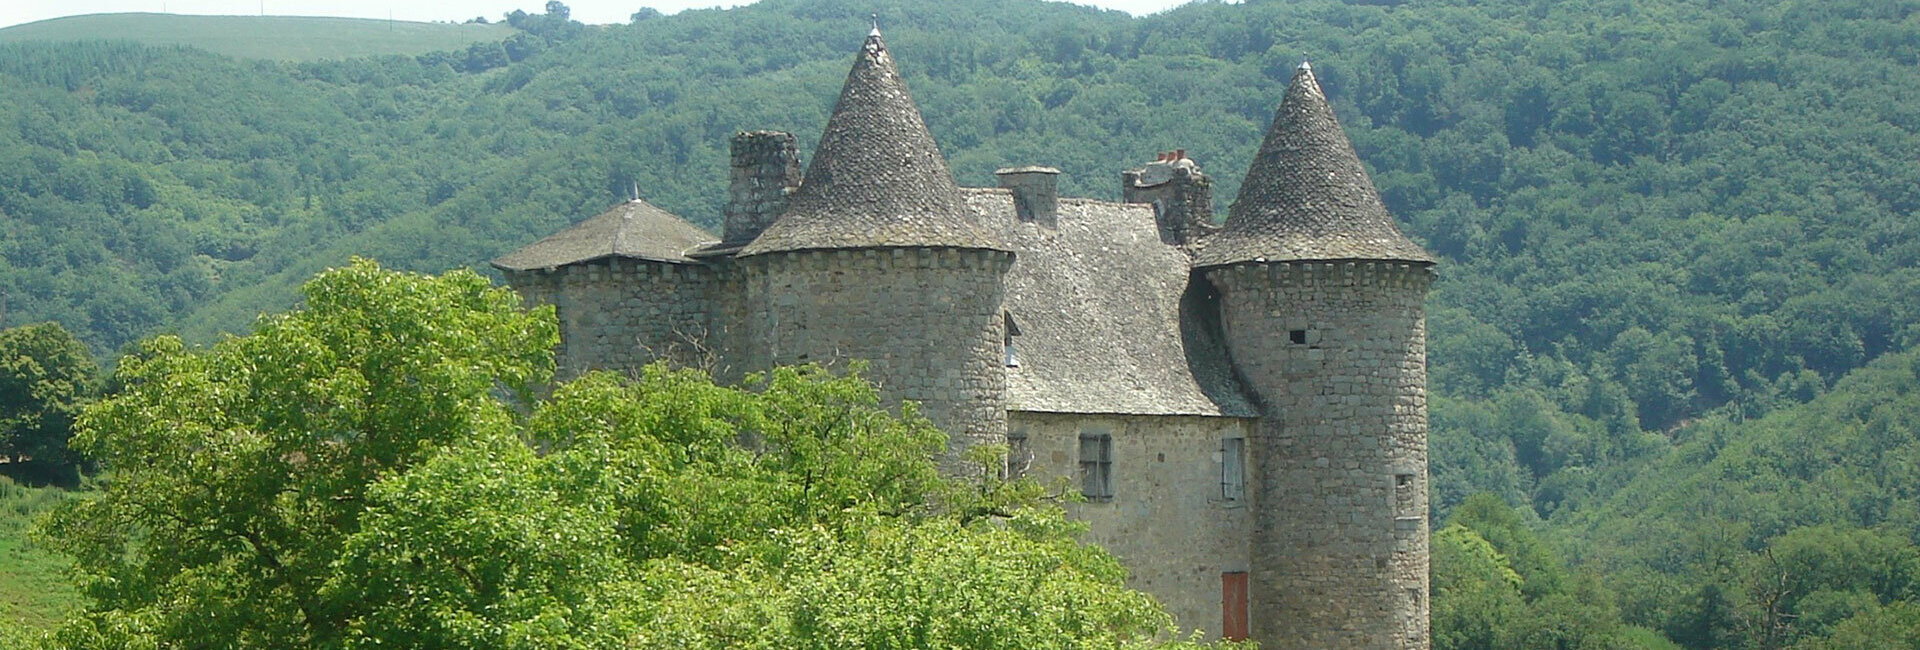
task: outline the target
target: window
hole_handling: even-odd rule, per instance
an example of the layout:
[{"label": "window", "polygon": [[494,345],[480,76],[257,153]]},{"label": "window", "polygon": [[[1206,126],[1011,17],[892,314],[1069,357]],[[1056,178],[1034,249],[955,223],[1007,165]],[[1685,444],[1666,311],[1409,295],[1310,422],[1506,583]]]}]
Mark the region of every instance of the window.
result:
[{"label": "window", "polygon": [[1223,438],[1221,450],[1221,499],[1231,502],[1240,501],[1245,498],[1244,438]]},{"label": "window", "polygon": [[1004,345],[1005,367],[1016,368],[1020,366],[1016,350],[1014,338],[1021,335],[1021,333],[1010,312],[1003,310],[1004,328]]},{"label": "window", "polygon": [[1083,495],[1092,499],[1110,499],[1113,495],[1113,488],[1111,479],[1112,461],[1112,437],[1106,433],[1093,432],[1081,434],[1079,440],[1079,463]]},{"label": "window", "polygon": [[1007,478],[1016,479],[1025,476],[1031,467],[1033,457],[1029,446],[1027,432],[1023,430],[1014,430],[1009,432],[1008,437]]},{"label": "window", "polygon": [[1289,330],[1289,339],[1292,344],[1307,344],[1307,334],[1306,330],[1301,329]]}]

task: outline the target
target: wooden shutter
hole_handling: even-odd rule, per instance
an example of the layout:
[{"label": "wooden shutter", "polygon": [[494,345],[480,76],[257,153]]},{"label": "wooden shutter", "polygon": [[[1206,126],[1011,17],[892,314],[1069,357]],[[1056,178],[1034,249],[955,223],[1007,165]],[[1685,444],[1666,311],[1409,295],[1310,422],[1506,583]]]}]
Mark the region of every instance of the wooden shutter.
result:
[{"label": "wooden shutter", "polygon": [[1222,576],[1222,637],[1229,640],[1244,640],[1249,637],[1248,574],[1245,572],[1224,572]]}]

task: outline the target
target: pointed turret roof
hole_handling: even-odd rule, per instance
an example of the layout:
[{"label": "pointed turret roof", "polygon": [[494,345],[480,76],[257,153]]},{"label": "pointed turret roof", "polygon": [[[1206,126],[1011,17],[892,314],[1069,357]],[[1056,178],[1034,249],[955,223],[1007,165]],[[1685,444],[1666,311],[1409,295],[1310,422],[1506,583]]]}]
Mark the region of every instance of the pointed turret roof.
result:
[{"label": "pointed turret roof", "polygon": [[516,271],[552,268],[611,257],[678,263],[692,263],[686,252],[717,238],[679,217],[637,198],[615,206],[603,213],[494,260],[491,264],[503,270]]},{"label": "pointed turret roof", "polygon": [[1244,262],[1273,262],[1319,260],[1376,260],[1433,263],[1436,259],[1400,232],[1339,124],[1309,65],[1303,63],[1297,70],[1262,145],[1251,166],[1222,231],[1206,239],[1195,256],[1196,267],[1221,266]]},{"label": "pointed turret roof", "polygon": [[1002,238],[982,225],[963,199],[877,28],[870,33],[856,58],[799,189],[793,194],[784,213],[740,253],[744,256],[796,250],[892,247],[942,247],[1008,249]]}]

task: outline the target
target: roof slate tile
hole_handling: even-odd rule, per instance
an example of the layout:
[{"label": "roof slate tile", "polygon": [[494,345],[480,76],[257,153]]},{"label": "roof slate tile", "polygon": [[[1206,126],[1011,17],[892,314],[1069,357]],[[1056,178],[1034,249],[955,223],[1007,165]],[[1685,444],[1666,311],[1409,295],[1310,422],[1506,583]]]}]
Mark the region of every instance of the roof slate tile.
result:
[{"label": "roof slate tile", "polygon": [[1295,74],[1262,145],[1251,166],[1222,231],[1203,240],[1196,253],[1195,266],[1204,268],[1238,263],[1320,260],[1384,260],[1433,263],[1436,259],[1402,233],[1386,209],[1308,65],[1302,64]]}]

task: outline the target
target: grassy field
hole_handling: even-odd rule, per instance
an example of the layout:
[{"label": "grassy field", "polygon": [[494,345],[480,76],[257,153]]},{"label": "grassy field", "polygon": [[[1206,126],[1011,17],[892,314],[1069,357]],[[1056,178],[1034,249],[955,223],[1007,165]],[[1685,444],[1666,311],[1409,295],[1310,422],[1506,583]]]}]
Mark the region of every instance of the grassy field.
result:
[{"label": "grassy field", "polygon": [[385,54],[420,54],[425,52],[463,49],[475,42],[504,40],[517,30],[503,24],[449,24],[346,18],[264,16],[202,16],[147,13],[117,13],[65,17],[24,24],[0,29],[0,42],[47,41],[126,40],[153,45],[185,45],[235,57],[295,61],[349,58]]},{"label": "grassy field", "polygon": [[27,528],[34,517],[67,497],[68,492],[55,487],[35,488],[20,485],[0,475],[0,629],[0,647],[6,647],[7,637],[19,637],[50,628],[80,606],[80,597],[64,573],[65,563],[61,558],[27,541]]}]

